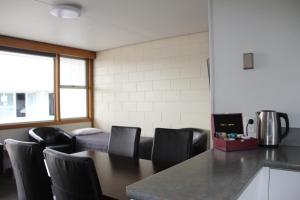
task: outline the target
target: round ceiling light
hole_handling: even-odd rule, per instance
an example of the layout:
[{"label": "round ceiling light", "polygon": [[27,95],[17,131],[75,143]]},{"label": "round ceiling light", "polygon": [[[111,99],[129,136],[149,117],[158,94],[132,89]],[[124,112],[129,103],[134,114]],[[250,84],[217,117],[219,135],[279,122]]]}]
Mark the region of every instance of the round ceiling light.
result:
[{"label": "round ceiling light", "polygon": [[73,5],[56,5],[58,6],[54,6],[50,11],[50,14],[56,17],[67,19],[72,19],[80,17],[81,13],[81,8],[79,6]]}]

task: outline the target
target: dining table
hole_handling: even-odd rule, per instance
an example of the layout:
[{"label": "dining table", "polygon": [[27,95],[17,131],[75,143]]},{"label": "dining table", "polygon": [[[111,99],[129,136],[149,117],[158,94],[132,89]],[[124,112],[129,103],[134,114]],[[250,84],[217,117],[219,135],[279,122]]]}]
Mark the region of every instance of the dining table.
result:
[{"label": "dining table", "polygon": [[127,200],[129,199],[126,194],[126,186],[148,177],[169,167],[168,165],[164,165],[152,162],[151,160],[139,159],[134,159],[116,155],[109,154],[104,152],[91,150],[87,151],[84,151],[72,154],[72,155],[77,156],[87,157],[91,158],[94,162],[102,192],[105,199],[112,199]]}]

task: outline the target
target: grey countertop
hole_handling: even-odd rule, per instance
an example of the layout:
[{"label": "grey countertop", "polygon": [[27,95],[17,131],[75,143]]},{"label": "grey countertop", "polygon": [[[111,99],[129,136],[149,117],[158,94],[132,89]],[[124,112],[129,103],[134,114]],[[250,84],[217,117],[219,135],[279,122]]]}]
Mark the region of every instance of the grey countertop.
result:
[{"label": "grey countertop", "polygon": [[138,200],[156,200],[160,199],[179,200],[190,200],[194,199],[209,200],[236,200],[250,182],[259,169],[264,166],[268,166],[272,168],[278,168],[292,170],[300,170],[300,147],[292,147],[282,146],[276,149],[262,148],[261,147],[254,150],[231,152],[224,152],[217,150],[209,150],[195,157],[175,166],[126,187],[128,197]]}]

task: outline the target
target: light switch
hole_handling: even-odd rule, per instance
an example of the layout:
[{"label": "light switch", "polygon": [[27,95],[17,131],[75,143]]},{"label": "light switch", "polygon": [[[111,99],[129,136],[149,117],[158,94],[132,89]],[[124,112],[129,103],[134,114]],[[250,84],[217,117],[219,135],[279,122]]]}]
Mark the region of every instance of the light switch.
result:
[{"label": "light switch", "polygon": [[243,69],[254,69],[254,60],[253,55],[254,57],[253,53],[244,53],[243,56]]}]

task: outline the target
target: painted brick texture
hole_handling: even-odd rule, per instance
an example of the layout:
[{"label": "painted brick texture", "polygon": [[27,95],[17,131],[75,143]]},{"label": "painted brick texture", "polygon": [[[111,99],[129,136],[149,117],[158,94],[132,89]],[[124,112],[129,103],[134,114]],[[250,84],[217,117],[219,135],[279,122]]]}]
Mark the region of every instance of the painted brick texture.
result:
[{"label": "painted brick texture", "polygon": [[194,127],[210,129],[210,108],[209,87],[207,65],[208,51],[208,32],[189,35],[165,39],[98,52],[95,64],[95,125],[105,130],[109,131],[112,125],[134,126],[138,126],[142,128],[142,135],[149,136],[153,136],[155,127],[171,128]]}]

